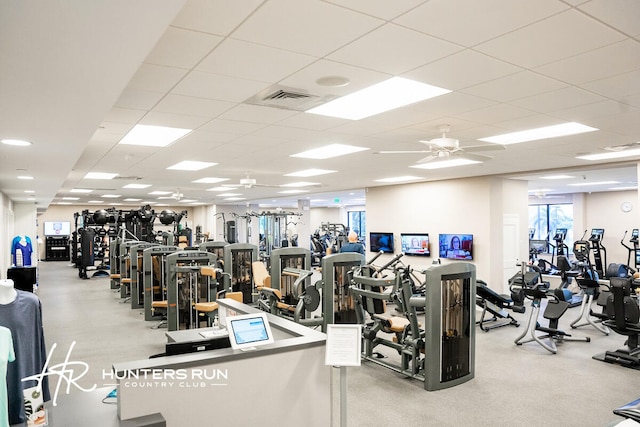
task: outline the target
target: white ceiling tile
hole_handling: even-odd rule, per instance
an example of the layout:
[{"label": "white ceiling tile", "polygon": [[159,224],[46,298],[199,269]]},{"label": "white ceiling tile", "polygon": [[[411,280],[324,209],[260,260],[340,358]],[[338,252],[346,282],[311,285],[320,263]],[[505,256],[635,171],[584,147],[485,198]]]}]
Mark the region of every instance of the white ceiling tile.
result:
[{"label": "white ceiling tile", "polygon": [[[381,20],[326,3],[310,0],[282,0],[275,2],[267,2],[246,20],[233,34],[234,38],[310,55],[321,57],[350,42],[353,38],[365,34],[383,23]],[[330,28],[340,28],[340,31],[331,31]]]},{"label": "white ceiling tile", "polygon": [[143,119],[139,122],[140,124],[173,127],[191,129],[195,129],[201,126],[205,123],[210,120],[210,118],[199,116],[191,116],[167,113],[157,112],[152,111],[145,115]]},{"label": "white ceiling tile", "polygon": [[640,69],[634,71],[586,83],[582,86],[606,97],[625,102],[628,97],[640,94]]},{"label": "white ceiling tile", "polygon": [[280,125],[285,126],[310,130],[327,130],[349,121],[347,120],[328,116],[324,116],[315,114],[300,113],[285,119],[279,122]]},{"label": "white ceiling tile", "polygon": [[[472,50],[467,49],[424,66],[405,74],[404,76],[440,87],[446,88],[452,90],[457,90],[501,77],[521,71],[522,69],[518,67],[496,59]],[[471,74],[469,70],[475,70]]]},{"label": "white ceiling tile", "polygon": [[534,111],[542,113],[555,111],[603,101],[603,97],[587,91],[572,86],[557,90],[512,101],[511,104]]},{"label": "white ceiling tile", "polygon": [[494,104],[495,101],[461,92],[452,92],[447,94],[415,104],[414,108],[423,107],[433,115],[443,116],[456,115],[465,112],[489,106]]},{"label": "white ceiling tile", "polygon": [[[309,93],[320,96],[332,95],[343,96],[356,91],[380,82],[390,77],[390,75],[346,64],[325,60],[319,60],[290,76],[282,80],[280,84],[293,88],[307,89]],[[323,86],[316,83],[317,79],[328,76],[337,76],[346,78],[351,82],[347,85],[342,87],[333,87]]]},{"label": "white ceiling tile", "polygon": [[196,71],[191,71],[171,92],[181,95],[236,102],[242,102],[269,86],[266,83],[243,79],[200,72]]},{"label": "white ceiling tile", "polygon": [[113,122],[130,124],[134,124],[138,122],[146,113],[146,111],[142,110],[126,109],[114,107],[106,115],[104,120],[108,122]]},{"label": "white ceiling tile", "polygon": [[147,63],[179,68],[191,69],[217,45],[222,41],[222,37],[212,35],[199,32],[172,27],[168,27],[168,29],[144,61]]},{"label": "white ceiling tile", "polygon": [[211,118],[216,117],[233,107],[236,104],[226,101],[221,101],[173,94],[169,94],[154,107],[153,111],[188,115],[209,117]]},{"label": "white ceiling tile", "polygon": [[227,120],[269,124],[277,122],[291,116],[298,114],[298,112],[283,109],[244,104],[240,104],[220,116],[221,119]]},{"label": "white ceiling tile", "polygon": [[225,36],[229,34],[257,8],[262,4],[264,0],[248,0],[238,1],[216,0],[189,0],[175,19],[172,25],[212,34],[216,34]]},{"label": "white ceiling tile", "polygon": [[589,14],[602,21],[619,29],[629,35],[634,37],[640,35],[640,27],[639,23],[640,13],[640,3],[636,0],[592,0],[580,6],[579,8]]},{"label": "white ceiling tile", "polygon": [[596,118],[613,115],[619,112],[621,107],[619,103],[611,100],[605,100],[605,101],[589,104],[582,105],[571,108],[556,111],[552,114],[556,117],[564,118],[568,121],[574,121],[588,125]]},{"label": "white ceiling tile", "polygon": [[309,56],[244,41],[230,39],[226,39],[195,68],[198,70],[241,78],[267,82],[276,82],[293,73],[316,60],[316,58]]},{"label": "white ceiling tile", "polygon": [[429,1],[404,15],[394,20],[394,22],[436,37],[469,47],[509,32],[560,12],[568,7],[557,0],[485,0],[481,1],[473,0],[458,0],[456,1]]},{"label": "white ceiling tile", "polygon": [[121,94],[115,104],[117,107],[133,109],[149,110],[164,96],[164,92],[143,90],[127,87]]},{"label": "white ceiling tile", "polygon": [[528,110],[504,103],[483,108],[476,110],[463,113],[457,117],[478,123],[491,125],[505,121],[525,117],[536,114],[530,110]]},{"label": "white ceiling tile", "polygon": [[487,54],[527,68],[533,68],[608,45],[624,39],[623,35],[597,21],[572,9],[484,43],[476,47],[476,49]]},{"label": "white ceiling tile", "polygon": [[243,122],[218,119],[215,119],[200,128],[199,130],[209,132],[219,132],[225,134],[244,135],[265,127],[265,124]]},{"label": "white ceiling tile", "polygon": [[426,35],[422,33],[392,24],[387,24],[378,28],[329,55],[328,59],[351,64],[395,75],[401,74],[423,65],[459,51],[461,47]]},{"label": "white ceiling tile", "polygon": [[349,9],[355,10],[387,20],[391,19],[412,9],[425,1],[423,0],[396,0],[392,1],[384,0],[327,0],[328,2],[345,7]]},{"label": "white ceiling tile", "polygon": [[607,77],[611,75],[619,74],[640,68],[640,42],[632,39],[627,39],[620,42],[584,53],[579,55],[567,58],[536,68],[535,71],[572,84],[578,84]]},{"label": "white ceiling tile", "polygon": [[560,89],[567,86],[561,82],[527,71],[523,71],[518,73],[467,88],[461,92],[502,102],[507,102],[548,92]]},{"label": "white ceiling tile", "polygon": [[187,70],[150,64],[142,64],[129,83],[127,88],[158,92],[165,92],[169,90],[174,86],[187,74]]}]

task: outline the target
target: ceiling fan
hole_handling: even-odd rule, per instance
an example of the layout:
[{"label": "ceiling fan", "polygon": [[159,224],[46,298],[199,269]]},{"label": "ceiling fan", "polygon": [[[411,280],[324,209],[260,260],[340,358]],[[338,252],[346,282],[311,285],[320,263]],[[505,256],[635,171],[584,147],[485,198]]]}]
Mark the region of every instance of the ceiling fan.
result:
[{"label": "ceiling fan", "polygon": [[453,156],[465,158],[470,160],[483,161],[491,159],[491,157],[470,152],[501,150],[505,149],[504,145],[497,144],[461,147],[458,139],[450,138],[446,135],[450,130],[449,125],[441,125],[439,129],[441,137],[428,140],[420,140],[419,142],[427,146],[427,150],[416,150],[398,151],[388,150],[376,152],[378,154],[421,154],[425,153],[428,155],[420,160],[416,163],[423,163],[438,159],[447,159]]},{"label": "ceiling fan", "polygon": [[244,178],[240,179],[238,184],[221,184],[225,187],[236,188],[241,188],[250,189],[256,187],[281,187],[277,185],[259,184],[256,179],[251,177],[248,172]]}]

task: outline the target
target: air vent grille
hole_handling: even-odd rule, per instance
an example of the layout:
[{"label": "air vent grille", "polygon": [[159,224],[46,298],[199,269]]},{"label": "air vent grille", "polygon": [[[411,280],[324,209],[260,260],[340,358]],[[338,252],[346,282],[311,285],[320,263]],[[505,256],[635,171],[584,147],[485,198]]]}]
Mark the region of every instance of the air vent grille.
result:
[{"label": "air vent grille", "polygon": [[254,105],[265,106],[284,109],[298,111],[305,111],[335,98],[334,96],[320,96],[307,93],[303,90],[299,90],[280,86],[272,86],[254,96],[246,101],[245,103]]}]

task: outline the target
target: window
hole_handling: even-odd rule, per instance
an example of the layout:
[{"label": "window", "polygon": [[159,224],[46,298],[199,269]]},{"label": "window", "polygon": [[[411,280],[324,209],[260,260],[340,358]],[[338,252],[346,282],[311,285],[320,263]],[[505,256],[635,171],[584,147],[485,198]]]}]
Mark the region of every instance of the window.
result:
[{"label": "window", "polygon": [[573,204],[548,204],[546,205],[529,205],[529,227],[535,230],[535,239],[540,240],[548,239],[550,244],[555,245],[553,238],[558,228],[567,228],[567,236],[564,242],[569,248],[569,251],[572,252],[572,245],[574,240],[573,229]]},{"label": "window", "polygon": [[348,226],[350,231],[353,231],[358,234],[360,240],[363,241],[365,240],[366,232],[366,211],[348,211]]}]

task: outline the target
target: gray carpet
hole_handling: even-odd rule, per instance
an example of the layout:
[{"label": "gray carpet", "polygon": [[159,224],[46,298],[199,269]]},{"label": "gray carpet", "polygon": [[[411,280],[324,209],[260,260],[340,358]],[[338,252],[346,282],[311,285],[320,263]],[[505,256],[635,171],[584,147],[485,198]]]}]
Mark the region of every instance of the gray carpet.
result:
[{"label": "gray carpet", "polygon": [[[607,337],[588,325],[570,332],[576,336],[591,336],[591,343],[567,342],[559,344],[558,354],[553,355],[534,342],[517,347],[513,342],[526,324],[525,315],[515,314],[522,324],[520,328],[508,326],[485,333],[477,329],[475,378],[459,386],[435,392],[424,391],[422,382],[406,378],[386,368],[367,362],[360,367],[348,368],[347,417],[349,426],[380,426],[403,425],[447,426],[609,426],[623,419],[612,414],[612,409],[640,397],[640,372],[592,360],[592,355],[623,346],[625,338],[614,333]],[[113,363],[142,359],[163,351],[166,329],[150,329],[156,322],[144,322],[142,310],[132,310],[128,304],[122,304],[118,293],[109,289],[109,279],[104,277],[85,280],[79,278],[76,270],[64,262],[40,262],[38,296],[42,299],[45,334],[48,349],[56,345],[51,364],[62,363],[71,345],[76,342],[69,360],[86,362],[90,369],[76,382],[84,387],[109,383],[103,379],[102,370],[109,372]],[[579,308],[571,308],[563,318],[560,326],[569,332],[568,324],[578,316]],[[335,401],[339,389],[338,370],[334,370]],[[274,420],[265,420],[265,426],[282,424]],[[76,366],[76,378],[82,373],[82,366]],[[386,359],[394,362],[394,354],[390,353]],[[340,419],[337,409],[333,420]]]}]

